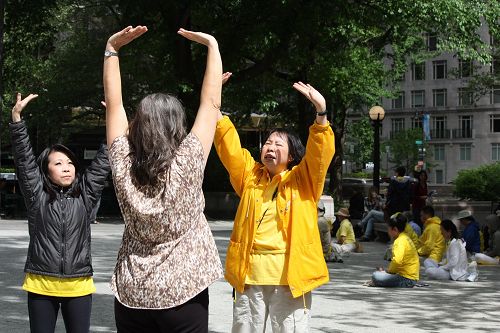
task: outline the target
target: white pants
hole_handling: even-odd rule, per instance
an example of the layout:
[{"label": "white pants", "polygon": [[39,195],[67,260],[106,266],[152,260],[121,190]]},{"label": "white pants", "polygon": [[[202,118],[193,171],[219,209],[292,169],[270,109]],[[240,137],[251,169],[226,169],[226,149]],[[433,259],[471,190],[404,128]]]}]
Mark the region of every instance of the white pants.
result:
[{"label": "white pants", "polygon": [[430,259],[426,259],[424,262],[426,276],[430,279],[441,280],[449,280],[451,279],[450,272],[438,266],[438,265],[434,260]]},{"label": "white pants", "polygon": [[354,250],[356,246],[354,243],[344,244],[333,243],[332,246],[333,252],[336,258],[338,259],[342,259],[342,255],[346,255]]},{"label": "white pants", "polygon": [[477,253],[473,256],[475,257],[475,261],[479,264],[483,264],[490,265],[499,264],[499,259],[495,258],[493,258],[485,254],[481,253]]},{"label": "white pants", "polygon": [[289,286],[255,285],[246,285],[243,295],[236,291],[235,297],[236,297],[233,307],[233,318],[232,333],[264,333],[266,330],[266,321],[269,316],[273,333],[308,333],[311,304],[312,300],[311,293],[306,293],[301,297],[293,298]]}]

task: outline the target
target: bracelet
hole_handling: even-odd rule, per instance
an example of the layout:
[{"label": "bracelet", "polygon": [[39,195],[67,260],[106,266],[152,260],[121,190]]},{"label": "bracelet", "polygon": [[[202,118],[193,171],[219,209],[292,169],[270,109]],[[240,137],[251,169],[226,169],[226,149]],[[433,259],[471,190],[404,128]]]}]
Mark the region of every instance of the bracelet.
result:
[{"label": "bracelet", "polygon": [[321,112],[317,112],[317,114],[316,112],[317,116],[323,116],[327,115],[328,112],[325,108],[325,110]]},{"label": "bracelet", "polygon": [[118,52],[111,51],[107,50],[105,50],[104,55],[105,57],[118,56]]}]

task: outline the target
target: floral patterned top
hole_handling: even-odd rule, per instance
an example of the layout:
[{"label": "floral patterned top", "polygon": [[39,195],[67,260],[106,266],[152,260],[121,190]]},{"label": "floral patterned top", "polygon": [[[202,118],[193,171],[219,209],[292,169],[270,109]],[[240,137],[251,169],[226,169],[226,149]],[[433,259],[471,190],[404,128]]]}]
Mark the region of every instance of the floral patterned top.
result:
[{"label": "floral patterned top", "polygon": [[190,132],[179,146],[168,171],[158,175],[160,181],[155,185],[140,186],[133,182],[131,174],[132,159],[129,142],[126,136],[116,137],[109,150],[109,154],[116,194],[125,223],[125,227],[115,269],[110,286],[119,302],[128,307],[144,309],[163,309],[175,307],[186,302],[205,289],[216,280],[223,277],[222,267],[214,239],[203,212],[205,203],[202,188],[204,167],[203,150],[200,142],[194,134]]}]

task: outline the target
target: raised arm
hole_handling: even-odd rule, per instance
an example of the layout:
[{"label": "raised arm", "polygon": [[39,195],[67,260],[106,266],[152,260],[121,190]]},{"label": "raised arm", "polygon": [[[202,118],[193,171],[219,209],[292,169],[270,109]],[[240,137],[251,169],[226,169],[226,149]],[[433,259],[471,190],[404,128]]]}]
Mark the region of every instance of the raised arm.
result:
[{"label": "raised arm", "polygon": [[206,46],[208,50],[206,67],[202,86],[201,90],[200,103],[197,115],[191,131],[197,136],[203,147],[205,163],[208,158],[213,141],[217,122],[221,105],[221,97],[222,83],[221,79],[222,73],[222,63],[217,41],[213,36],[204,33],[191,31],[180,29],[177,33],[188,39]]},{"label": "raised arm", "polygon": [[29,139],[27,129],[23,120],[21,122],[21,112],[31,100],[39,96],[35,94],[31,94],[22,100],[20,92],[16,98],[16,103],[12,110],[12,122],[9,126],[11,135],[11,140],[16,168],[16,173],[19,181],[19,185],[24,197],[25,203],[28,208],[37,202],[37,195],[41,192],[42,186],[41,175]]},{"label": "raised arm", "polygon": [[128,27],[116,33],[109,38],[106,45],[103,69],[103,79],[106,107],[106,132],[108,148],[112,144],[115,138],[126,134],[128,129],[128,122],[125,111],[123,106],[122,97],[121,81],[118,52],[121,47],[129,43],[143,34],[147,31],[147,27],[143,26],[138,26],[134,28],[131,26]]}]

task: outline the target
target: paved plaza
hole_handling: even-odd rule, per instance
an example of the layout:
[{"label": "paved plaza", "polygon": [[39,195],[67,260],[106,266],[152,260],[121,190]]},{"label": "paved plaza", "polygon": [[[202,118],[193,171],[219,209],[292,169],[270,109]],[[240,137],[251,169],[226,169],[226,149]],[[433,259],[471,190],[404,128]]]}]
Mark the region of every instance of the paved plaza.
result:
[{"label": "paved plaza", "polygon": [[[500,267],[479,266],[479,281],[475,283],[446,281],[442,282],[428,281],[429,287],[406,289],[386,289],[366,287],[362,285],[370,276],[375,267],[386,264],[382,259],[386,245],[378,242],[364,243],[365,252],[353,254],[345,260],[343,264],[329,263],[330,282],[313,292],[311,332],[500,332]],[[25,292],[20,288],[23,278],[23,270],[28,241],[26,220],[0,220],[0,332],[29,332],[29,326]],[[116,221],[105,221],[100,224],[92,225],[92,245],[94,276],[97,291],[93,296],[93,305],[91,323],[91,332],[115,332],[113,309],[113,297],[108,286],[113,269],[124,225]],[[209,324],[210,332],[225,333],[230,332],[232,317],[231,287],[224,281],[219,281],[210,287],[210,313]],[[232,223],[228,221],[209,221],[222,259],[224,260]],[[65,332],[60,314],[56,332]]]}]

